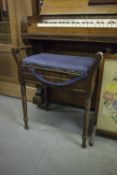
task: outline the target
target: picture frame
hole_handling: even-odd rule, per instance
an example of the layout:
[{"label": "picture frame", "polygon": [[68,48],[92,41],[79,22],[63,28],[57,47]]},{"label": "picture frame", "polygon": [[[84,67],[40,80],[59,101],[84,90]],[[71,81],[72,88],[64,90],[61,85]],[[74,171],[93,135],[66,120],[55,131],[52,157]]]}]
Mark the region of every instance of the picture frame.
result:
[{"label": "picture frame", "polygon": [[102,133],[113,136],[117,136],[117,54],[112,54],[114,55],[108,55],[104,62],[104,66],[102,80],[100,95],[99,105],[97,119],[97,130]]}]

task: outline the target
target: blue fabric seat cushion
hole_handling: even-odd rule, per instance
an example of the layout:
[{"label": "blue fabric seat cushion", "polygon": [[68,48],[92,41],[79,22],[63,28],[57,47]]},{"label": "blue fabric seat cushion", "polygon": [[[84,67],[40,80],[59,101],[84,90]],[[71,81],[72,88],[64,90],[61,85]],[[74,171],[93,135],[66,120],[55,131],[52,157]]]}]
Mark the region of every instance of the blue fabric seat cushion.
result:
[{"label": "blue fabric seat cushion", "polygon": [[55,71],[69,73],[79,73],[77,74],[84,73],[88,74],[87,73],[90,68],[94,63],[95,62],[95,58],[93,57],[76,56],[64,55],[54,54],[46,53],[42,53],[38,54],[26,57],[22,62],[22,65],[25,66],[35,66],[42,69],[52,70]]}]

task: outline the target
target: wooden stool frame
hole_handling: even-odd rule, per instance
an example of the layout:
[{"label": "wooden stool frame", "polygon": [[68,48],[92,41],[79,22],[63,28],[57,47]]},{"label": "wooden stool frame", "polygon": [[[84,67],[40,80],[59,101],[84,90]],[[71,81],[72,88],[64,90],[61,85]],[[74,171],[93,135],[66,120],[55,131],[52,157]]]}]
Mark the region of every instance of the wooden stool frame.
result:
[{"label": "wooden stool frame", "polygon": [[[92,96],[94,91],[94,88],[96,84],[96,78],[98,70],[99,67],[103,59],[103,53],[101,52],[99,52],[95,54],[96,62],[90,69],[88,73],[88,77],[86,79],[86,83],[85,100],[84,112],[83,123],[83,130],[82,143],[82,147],[85,148],[86,148],[86,144],[88,135],[89,124],[89,120],[91,105]],[[18,67],[18,71],[19,79],[21,87],[21,92],[22,104],[24,119],[24,128],[27,129],[29,128],[28,123],[28,117],[27,106],[26,89],[26,83],[29,82],[30,82],[30,78],[27,78],[23,75],[25,75],[27,71],[28,70],[24,68],[21,63],[22,63],[21,54],[20,56],[20,51],[28,49],[26,48],[28,47],[24,48],[26,47],[22,48],[12,49],[12,52],[15,59]],[[93,124],[93,128],[89,145],[93,146],[94,142],[94,138],[96,129],[96,120],[94,116]],[[43,85],[44,89],[45,99],[45,106],[46,108],[48,103],[47,98],[47,89],[45,85]],[[35,84],[39,84],[39,81],[37,80],[38,81],[34,81]],[[93,115],[96,116],[96,114]]]}]

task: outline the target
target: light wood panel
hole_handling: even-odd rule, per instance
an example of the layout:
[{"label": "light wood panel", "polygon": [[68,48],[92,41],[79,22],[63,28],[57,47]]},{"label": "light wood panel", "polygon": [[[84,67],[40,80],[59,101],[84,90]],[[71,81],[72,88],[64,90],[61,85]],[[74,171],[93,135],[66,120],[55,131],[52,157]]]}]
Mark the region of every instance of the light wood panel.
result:
[{"label": "light wood panel", "polygon": [[32,0],[15,0],[15,4],[16,16],[17,29],[18,35],[18,45],[22,45],[21,30],[21,20],[23,16],[31,16],[32,14]]},{"label": "light wood panel", "polygon": [[11,41],[12,47],[16,47],[18,45],[17,36],[17,30],[16,17],[15,2],[15,0],[7,0],[8,4],[9,16],[10,25],[11,37]]},{"label": "light wood panel", "polygon": [[9,82],[13,83],[16,82],[14,83],[18,82],[17,75],[17,67],[14,59],[11,53],[0,53],[0,81]]},{"label": "light wood panel", "polygon": [[[9,96],[21,98],[20,87],[18,84],[16,84],[5,82],[0,82],[0,92],[5,92],[2,94]],[[30,101],[32,101],[32,99],[35,93],[35,88],[31,87],[27,87],[27,99]]]},{"label": "light wood panel", "polygon": [[[15,47],[22,46],[23,44],[21,37],[21,18],[24,16],[32,15],[32,0],[9,0],[6,2],[8,2],[9,20],[10,24],[11,40],[11,44],[0,44],[0,94],[10,95],[11,96],[19,97],[19,84],[18,80],[17,67],[14,59],[11,53],[11,49]],[[28,89],[30,89],[29,87]],[[32,93],[32,90],[31,91]]]}]

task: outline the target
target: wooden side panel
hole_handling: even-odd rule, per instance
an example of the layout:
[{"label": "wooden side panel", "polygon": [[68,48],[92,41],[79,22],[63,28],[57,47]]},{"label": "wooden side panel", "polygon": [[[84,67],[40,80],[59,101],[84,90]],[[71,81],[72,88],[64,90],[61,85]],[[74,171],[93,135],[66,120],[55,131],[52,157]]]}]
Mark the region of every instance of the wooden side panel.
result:
[{"label": "wooden side panel", "polygon": [[[2,91],[2,94],[10,96],[15,97],[21,98],[20,87],[18,84],[16,84],[5,82],[0,82],[0,94]],[[29,87],[29,86],[25,89],[27,89],[27,100],[32,101],[32,99],[35,94],[35,88],[33,87]]]},{"label": "wooden side panel", "polygon": [[15,4],[16,14],[17,30],[18,34],[18,45],[22,45],[21,30],[21,20],[23,16],[31,16],[32,14],[32,0],[15,0]]},{"label": "wooden side panel", "polygon": [[18,43],[17,42],[17,30],[16,17],[15,2],[14,0],[7,0],[8,4],[9,16],[10,27],[11,35],[11,43],[12,47],[17,47]]},{"label": "wooden side panel", "polygon": [[11,53],[11,49],[18,46],[22,46],[23,44],[21,37],[21,18],[24,16],[32,15],[32,0],[8,0],[8,5],[9,17],[11,36],[11,43],[9,44],[0,44],[0,93],[2,94],[19,97],[19,92],[18,88],[19,86],[16,62],[15,61]]},{"label": "wooden side panel", "polygon": [[5,81],[9,82],[14,83],[18,82],[17,77],[17,67],[14,59],[11,53],[0,53],[0,81],[7,82]]}]

